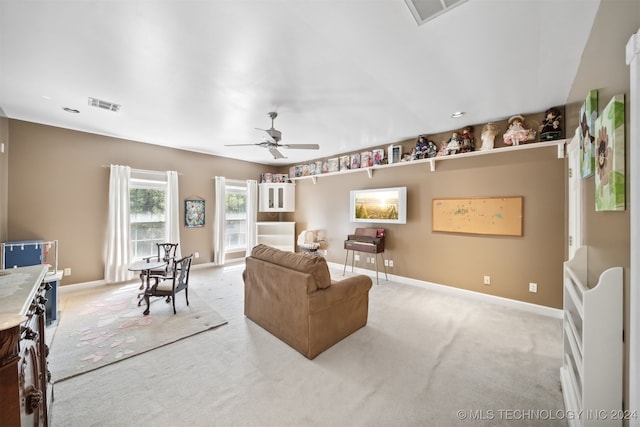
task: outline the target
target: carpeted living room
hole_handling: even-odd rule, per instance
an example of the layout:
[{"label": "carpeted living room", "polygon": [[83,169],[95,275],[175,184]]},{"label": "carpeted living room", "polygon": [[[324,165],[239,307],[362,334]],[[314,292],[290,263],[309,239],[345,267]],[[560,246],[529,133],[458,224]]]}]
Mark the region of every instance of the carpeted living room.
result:
[{"label": "carpeted living room", "polygon": [[[68,338],[90,333],[85,323],[74,316],[95,317],[88,313],[75,313],[74,303],[87,301],[86,295],[97,292],[89,287],[65,287],[61,295],[62,316],[51,345],[50,363],[53,376],[66,375],[56,368],[69,364],[82,365],[81,373],[55,380],[52,425],[159,425],[174,426],[247,425],[264,426],[363,425],[505,425],[522,424],[566,425],[558,372],[561,361],[562,336],[560,319],[440,290],[402,283],[391,278],[370,287],[368,324],[310,360],[243,316],[243,261],[224,267],[194,268],[190,282],[189,308],[180,294],[177,298],[178,315],[192,320],[213,313],[226,323],[215,327],[201,326],[201,331],[146,352],[122,359],[109,355],[111,363],[95,370],[96,360],[84,357],[68,347]],[[174,315],[163,300],[157,299],[149,316],[150,325],[137,327],[160,341],[164,336],[162,317]],[[125,290],[133,301],[139,280],[112,287]],[[93,356],[106,347],[100,339],[93,345],[83,345]],[[125,326],[117,339],[125,341],[136,334]],[[343,269],[332,266],[332,278],[342,280]],[[112,317],[104,314],[98,317],[106,322]],[[118,352],[128,347],[124,344],[114,347]],[[110,292],[100,285],[100,296]]]},{"label": "carpeted living room", "polygon": [[438,426],[581,426],[605,424],[640,427],[640,276],[632,260],[640,259],[637,170],[640,166],[640,2],[636,0],[295,0],[103,1],[0,0],[0,377],[0,426]]}]

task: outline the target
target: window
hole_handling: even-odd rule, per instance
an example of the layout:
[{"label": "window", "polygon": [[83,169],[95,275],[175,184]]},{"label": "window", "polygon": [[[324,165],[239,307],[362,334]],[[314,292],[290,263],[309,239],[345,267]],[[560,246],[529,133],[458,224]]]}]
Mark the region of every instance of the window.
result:
[{"label": "window", "polygon": [[225,252],[237,252],[246,250],[247,240],[247,189],[245,183],[237,184],[230,184],[228,179],[225,188],[225,202],[226,208],[225,217],[226,225]]},{"label": "window", "polygon": [[130,239],[132,260],[139,260],[144,257],[157,255],[157,248],[156,243],[161,243],[166,241],[166,188],[167,184],[166,180],[160,180],[134,178],[132,174],[130,185]]}]

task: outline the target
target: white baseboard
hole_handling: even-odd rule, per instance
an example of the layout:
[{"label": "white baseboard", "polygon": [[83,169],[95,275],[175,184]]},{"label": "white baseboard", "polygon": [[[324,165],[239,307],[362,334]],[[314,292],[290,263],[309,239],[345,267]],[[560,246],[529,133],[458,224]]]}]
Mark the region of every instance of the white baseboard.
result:
[{"label": "white baseboard", "polygon": [[59,287],[60,290],[71,290],[79,288],[83,288],[84,289],[95,286],[105,285],[108,283],[104,279],[100,280],[99,280],[87,282],[83,282],[75,283],[64,285]]},{"label": "white baseboard", "polygon": [[[479,300],[500,305],[559,319],[563,318],[563,310],[506,298],[463,289],[405,277],[387,274],[390,280],[401,283],[437,291]],[[370,276],[375,280],[375,271],[359,268],[354,268],[354,273],[362,274]],[[340,270],[344,270],[344,265],[332,262],[328,262],[329,267]],[[384,270],[378,274],[381,284],[384,283],[385,275]]]},{"label": "white baseboard", "polygon": [[[86,289],[103,285],[116,285],[119,283],[124,283],[130,281],[130,280],[110,284],[103,279],[94,281],[75,283],[69,284],[59,287],[60,292],[73,292],[79,289],[85,290]],[[191,265],[192,270],[196,270],[213,267],[230,268],[236,268],[244,266],[244,258],[239,258],[237,262],[234,259],[223,266],[219,266],[212,262]],[[139,279],[136,274],[131,280]]]}]

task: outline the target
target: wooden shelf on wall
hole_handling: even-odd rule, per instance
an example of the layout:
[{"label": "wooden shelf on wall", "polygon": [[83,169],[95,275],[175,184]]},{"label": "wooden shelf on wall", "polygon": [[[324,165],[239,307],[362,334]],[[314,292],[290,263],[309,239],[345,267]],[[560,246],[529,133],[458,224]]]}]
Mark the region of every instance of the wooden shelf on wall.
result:
[{"label": "wooden shelf on wall", "polygon": [[437,163],[443,161],[454,161],[459,159],[479,156],[492,155],[509,152],[552,147],[557,147],[557,156],[560,159],[565,157],[565,147],[567,139],[558,140],[532,143],[515,146],[497,148],[490,150],[469,152],[460,154],[408,161],[382,165],[377,165],[364,168],[344,170],[345,171],[334,172],[298,177],[289,177],[291,181],[307,179],[311,179],[315,185],[318,178],[356,173],[366,172],[371,179],[375,170],[388,168],[422,164],[428,164],[430,172],[435,172]]}]

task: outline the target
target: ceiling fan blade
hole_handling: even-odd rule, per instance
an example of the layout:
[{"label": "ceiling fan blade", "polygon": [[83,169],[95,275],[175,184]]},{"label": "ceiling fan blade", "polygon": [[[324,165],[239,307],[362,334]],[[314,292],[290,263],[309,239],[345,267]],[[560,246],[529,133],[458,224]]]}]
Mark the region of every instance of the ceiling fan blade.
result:
[{"label": "ceiling fan blade", "polygon": [[291,149],[319,149],[319,145],[317,144],[281,144],[280,146]]},{"label": "ceiling fan blade", "polygon": [[263,144],[257,143],[250,143],[248,144],[225,144],[224,146],[230,147],[239,146],[259,146]]},{"label": "ceiling fan blade", "polygon": [[287,158],[276,148],[269,148],[269,152],[273,155],[274,159],[278,159]]}]

